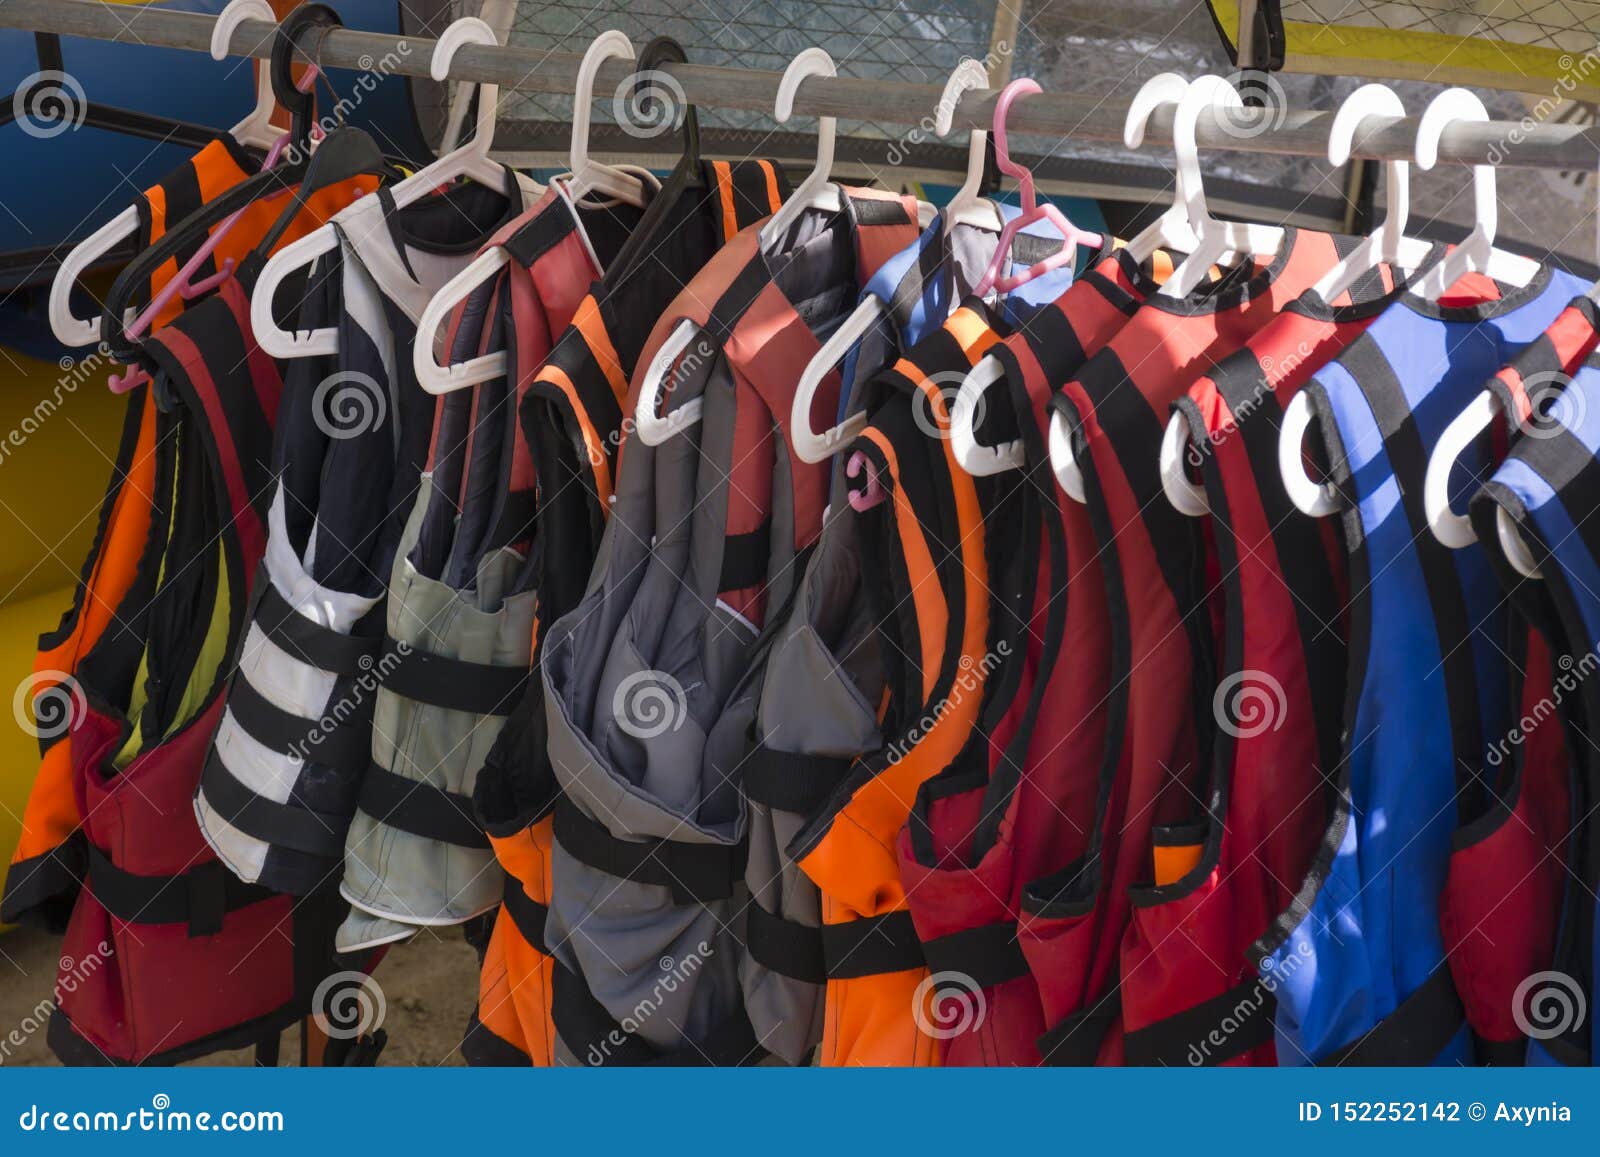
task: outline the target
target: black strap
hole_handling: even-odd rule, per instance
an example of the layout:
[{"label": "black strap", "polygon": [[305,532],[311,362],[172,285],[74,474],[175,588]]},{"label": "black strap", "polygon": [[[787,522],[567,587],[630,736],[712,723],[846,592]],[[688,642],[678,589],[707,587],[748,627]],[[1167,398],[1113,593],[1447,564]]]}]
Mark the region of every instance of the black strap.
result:
[{"label": "black strap", "polygon": [[639,841],[618,839],[605,826],[586,815],[564,795],[557,801],[553,821],[553,836],[565,851],[580,861],[613,877],[669,888],[674,904],[686,906],[728,899],[734,894],[735,884],[743,877],[748,847],[743,840],[738,845],[702,844],[656,839]]},{"label": "black strap", "polygon": [[909,912],[901,909],[884,915],[821,926],[821,938],[827,977],[833,979],[848,979],[903,971],[924,966],[926,961]]},{"label": "black strap", "polygon": [[724,540],[718,590],[723,592],[743,590],[760,586],[766,582],[771,558],[771,518],[750,532],[727,535]]},{"label": "black strap", "polygon": [[529,677],[528,668],[477,663],[429,654],[385,638],[380,663],[385,687],[399,695],[424,704],[476,714],[504,716],[511,714]]},{"label": "black strap", "polygon": [[520,880],[507,872],[502,899],[504,908],[524,941],[530,946],[542,952],[549,953],[546,944],[546,924],[549,910],[547,906],[532,899],[525,890]]},{"label": "black strap", "polygon": [[908,216],[904,204],[898,199],[864,198],[850,197],[849,201],[857,223],[862,227],[887,226],[900,226],[914,224]]},{"label": "black strap", "polygon": [[1028,964],[1019,945],[1016,922],[997,922],[924,941],[922,948],[928,967],[935,972],[953,971],[966,975],[981,988],[991,988],[1029,974]]},{"label": "black strap", "polygon": [[812,984],[822,984],[828,980],[820,928],[786,920],[768,911],[758,902],[752,902],[747,911],[746,946],[751,958],[757,963],[778,974]]},{"label": "black strap", "polygon": [[375,689],[358,699],[351,699],[348,713],[338,719],[330,713],[318,719],[309,719],[279,707],[255,689],[247,676],[241,674],[232,684],[228,694],[227,711],[250,737],[273,752],[338,769],[359,772],[370,759],[371,736],[370,723],[372,705],[376,697]]},{"label": "black strap", "polygon": [[641,1036],[625,1031],[592,994],[581,977],[556,961],[553,966],[551,1012],[552,1022],[564,1045],[581,1063],[594,1067],[615,1066],[710,1066],[725,1067],[761,1064],[768,1055],[757,1043],[749,1018],[742,1005],[702,1040],[671,1052],[659,1052]]},{"label": "black strap", "polygon": [[1103,1040],[1121,1014],[1120,990],[1114,990],[1105,997],[1094,1002],[1087,1008],[1064,1018],[1039,1038],[1037,1045],[1044,1065],[1068,1067],[1095,1066]]},{"label": "black strap", "polygon": [[529,1067],[532,1062],[528,1054],[484,1025],[475,1009],[472,1013],[460,1047],[463,1058],[470,1067]]},{"label": "black strap", "polygon": [[1498,1041],[1491,1040],[1475,1033],[1474,1038],[1474,1054],[1478,1064],[1487,1067],[1525,1067],[1528,1048],[1528,1041],[1526,1037],[1519,1035],[1510,1040]]},{"label": "black strap", "polygon": [[501,247],[523,268],[532,269],[537,260],[577,229],[573,213],[562,210],[560,206],[551,206],[537,214],[501,243]]},{"label": "black strap", "polygon": [[488,838],[478,826],[470,797],[402,776],[371,762],[363,779],[358,804],[361,811],[382,823],[412,834],[466,848],[489,848]]},{"label": "black strap", "polygon": [[218,751],[213,747],[203,774],[201,786],[207,803],[231,825],[254,837],[272,845],[315,856],[336,859],[342,856],[350,816],[320,812],[264,798],[241,782],[226,765]]},{"label": "black strap", "polygon": [[183,873],[169,876],[148,876],[132,874],[115,865],[104,852],[91,843],[88,847],[89,893],[109,914],[125,922],[140,924],[187,924],[191,938],[220,932],[227,913],[279,895],[263,886],[243,882],[229,872],[220,861],[212,860],[198,864]]},{"label": "black strap", "polygon": [[288,655],[320,670],[351,677],[370,671],[379,649],[380,639],[348,636],[313,621],[300,613],[280,594],[268,575],[263,573],[257,577],[261,592],[253,621],[271,641]]},{"label": "black strap", "polygon": [[1253,977],[1210,1000],[1126,1034],[1124,1042],[1125,1063],[1130,1066],[1215,1066],[1243,1055],[1273,1040],[1275,999],[1260,977]]},{"label": "black strap", "polygon": [[1441,963],[1427,981],[1368,1033],[1318,1062],[1321,1067],[1353,1066],[1427,1066],[1432,1064],[1460,1029],[1465,1019],[1465,1011],[1447,964]]},{"label": "black strap", "polygon": [[824,756],[775,750],[763,744],[756,747],[747,758],[744,768],[743,789],[748,800],[776,810],[806,816],[812,815],[825,803],[839,783],[846,777],[853,763],[850,757]]}]

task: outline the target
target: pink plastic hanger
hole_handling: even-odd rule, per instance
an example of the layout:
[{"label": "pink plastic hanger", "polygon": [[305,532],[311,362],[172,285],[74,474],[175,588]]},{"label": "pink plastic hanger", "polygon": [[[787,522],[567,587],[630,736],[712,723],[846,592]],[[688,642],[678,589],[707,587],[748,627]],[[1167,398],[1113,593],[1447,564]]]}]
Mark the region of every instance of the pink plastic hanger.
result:
[{"label": "pink plastic hanger", "polygon": [[[1011,160],[1008,149],[1006,122],[1011,105],[1018,97],[1040,93],[1041,86],[1029,77],[1009,83],[997,99],[992,133],[998,168],[1018,181],[1023,212],[1004,225],[1000,233],[994,257],[975,291],[980,296],[985,296],[993,289],[1009,293],[1039,276],[1074,262],[1078,245],[1099,248],[1104,242],[1100,235],[1078,229],[1053,203],[1037,201],[1032,172]],[[1012,243],[1022,229],[1042,219],[1049,221],[1067,242],[1059,252],[1015,275],[1001,277],[1000,272],[1007,264]]]},{"label": "pink plastic hanger", "polygon": [[847,463],[846,472],[848,478],[857,479],[865,472],[866,480],[863,489],[848,491],[848,500],[852,508],[858,512],[865,512],[880,504],[886,497],[886,493],[870,460],[864,452],[858,450],[853,453]]},{"label": "pink plastic hanger", "polygon": [[[233,258],[225,258],[219,271],[197,282],[190,280],[233,228],[246,210],[242,208],[223,220],[195,253],[125,330],[127,338],[136,339],[142,336],[165,307],[180,293],[186,302],[192,300],[218,287],[231,277],[236,263]],[[111,374],[107,385],[113,394],[123,394],[150,381],[149,373],[137,364],[120,374]],[[275,140],[267,154],[262,167],[263,171],[273,168],[291,139],[287,130]],[[318,66],[310,65],[295,86],[302,92],[310,91],[319,74]],[[319,126],[312,126],[312,140],[320,139],[323,134]]]}]

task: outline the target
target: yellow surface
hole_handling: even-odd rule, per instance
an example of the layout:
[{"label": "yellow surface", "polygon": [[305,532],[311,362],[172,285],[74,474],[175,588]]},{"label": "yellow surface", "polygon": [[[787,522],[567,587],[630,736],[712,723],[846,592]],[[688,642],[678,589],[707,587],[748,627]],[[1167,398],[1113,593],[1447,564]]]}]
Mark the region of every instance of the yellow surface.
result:
[{"label": "yellow surface", "polygon": [[91,352],[68,367],[33,360],[0,347],[0,701],[0,865],[8,862],[19,832],[20,817],[39,759],[37,743],[11,716],[12,694],[31,670],[38,634],[54,628],[70,605],[73,589],[96,530],[99,507],[113,466],[125,402],[104,387],[113,365]]}]

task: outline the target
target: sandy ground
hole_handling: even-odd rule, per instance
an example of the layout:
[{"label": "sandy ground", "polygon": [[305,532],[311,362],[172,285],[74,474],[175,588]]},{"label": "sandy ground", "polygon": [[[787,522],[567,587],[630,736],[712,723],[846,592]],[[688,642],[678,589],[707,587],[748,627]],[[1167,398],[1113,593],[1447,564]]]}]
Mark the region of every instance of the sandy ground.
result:
[{"label": "sandy ground", "polygon": [[[375,974],[386,1002],[384,1026],[390,1037],[379,1064],[419,1066],[462,1065],[459,1043],[477,995],[477,955],[456,930],[448,929],[436,935],[425,931],[410,943],[391,949]],[[24,928],[0,934],[0,1065],[27,1066],[58,1064],[46,1044],[45,1032],[33,1019],[42,1001],[48,1000],[54,983],[59,939]],[[217,1054],[199,1063],[218,1065],[252,1064],[252,1050]],[[283,1034],[281,1063],[298,1064],[298,1029]],[[7,1037],[14,1029],[26,1038],[21,1046],[12,1045]]]}]

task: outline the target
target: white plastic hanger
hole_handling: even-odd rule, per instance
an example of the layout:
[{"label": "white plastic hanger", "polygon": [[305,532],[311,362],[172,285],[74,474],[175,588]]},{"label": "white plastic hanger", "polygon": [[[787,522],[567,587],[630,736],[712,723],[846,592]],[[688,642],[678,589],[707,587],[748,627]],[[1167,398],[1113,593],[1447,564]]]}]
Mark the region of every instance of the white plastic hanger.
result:
[{"label": "white plastic hanger", "polygon": [[1178,102],[1173,129],[1177,171],[1185,192],[1189,221],[1200,241],[1172,273],[1158,293],[1167,298],[1185,298],[1205,281],[1213,265],[1232,253],[1247,258],[1276,255],[1286,236],[1281,227],[1221,220],[1210,216],[1205,196],[1196,140],[1198,117],[1205,109],[1243,109],[1242,96],[1226,78],[1208,74],[1195,79]]},{"label": "white plastic hanger", "polygon": [[[435,350],[442,345],[438,339],[454,310],[480,286],[495,277],[512,259],[504,249],[498,246],[486,250],[435,292],[418,320],[417,338],[413,344],[413,368],[420,386],[436,396],[498,378],[507,372],[508,360],[504,351],[482,355],[447,366],[439,364]],[[624,33],[611,29],[600,34],[585,52],[577,78],[568,176],[557,179],[557,188],[574,205],[589,192],[598,192],[637,206],[644,202],[642,178],[593,160],[587,149],[594,87],[601,65],[614,58],[635,60],[634,48]]]},{"label": "white plastic hanger", "polygon": [[[1389,161],[1385,167],[1385,218],[1361,244],[1328,272],[1312,290],[1324,301],[1334,301],[1362,276],[1382,263],[1407,271],[1416,269],[1432,251],[1429,243],[1403,235],[1409,212],[1409,169],[1405,161]],[[1350,159],[1355,131],[1368,116],[1403,117],[1407,114],[1398,96],[1385,85],[1374,83],[1361,86],[1340,105],[1331,128],[1328,149],[1329,163],[1338,168]],[[1171,504],[1182,513],[1197,517],[1208,510],[1203,489],[1190,480],[1183,463],[1188,446],[1188,422],[1182,415],[1174,414],[1169,421],[1161,447],[1160,470],[1164,491]]]},{"label": "white plastic hanger", "polygon": [[[634,432],[645,445],[656,446],[699,422],[702,407],[700,398],[692,399],[664,416],[660,414],[664,381],[678,358],[700,330],[696,323],[686,318],[679,321],[663,343],[642,379],[634,416]],[[758,245],[764,250],[809,208],[835,213],[842,207],[839,186],[830,182],[834,153],[836,119],[827,116],[818,118],[818,153],[815,167],[760,229]],[[837,76],[834,64],[827,51],[815,47],[804,50],[791,61],[780,80],[775,105],[775,119],[782,124],[792,116],[794,99],[802,81],[811,76]],[[804,436],[797,429],[795,444],[798,453]],[[831,452],[831,448],[807,461],[819,461]],[[806,452],[815,452],[815,443],[809,443]],[[809,432],[809,411],[804,429]]]},{"label": "white plastic hanger", "polygon": [[[985,392],[1004,376],[1000,361],[993,355],[985,355],[962,380],[951,409],[951,448],[960,465],[972,476],[989,476],[1020,468],[1025,458],[1021,439],[987,447],[977,440],[975,427],[983,410]],[[1198,242],[1187,215],[1187,175],[1179,171],[1173,204],[1153,223],[1127,244],[1127,251],[1138,261],[1146,260],[1158,249],[1192,250]],[[1156,75],[1142,85],[1130,106],[1125,123],[1124,142],[1132,150],[1142,144],[1148,119],[1159,106],[1179,103],[1189,84],[1180,74],[1168,72]],[[1064,477],[1058,468],[1058,478],[1066,492],[1083,501],[1081,480],[1073,465]],[[1058,438],[1053,417],[1051,431],[1052,447]],[[1064,453],[1070,457],[1070,443]]]},{"label": "white plastic hanger", "polygon": [[[1324,302],[1332,302],[1350,289],[1363,275],[1382,264],[1407,272],[1417,269],[1427,259],[1432,247],[1428,242],[1403,235],[1409,214],[1409,165],[1401,159],[1385,163],[1385,217],[1366,240],[1320,279],[1313,290]],[[1371,82],[1356,89],[1338,108],[1330,134],[1328,154],[1330,164],[1339,168],[1349,161],[1355,132],[1366,118],[1373,116],[1405,117],[1406,111],[1398,96],[1386,85]]]},{"label": "white plastic hanger", "polygon": [[[299,334],[282,330],[273,318],[272,303],[277,289],[289,276],[312,265],[319,257],[338,248],[337,233],[331,224],[325,224],[277,252],[264,266],[251,297],[251,324],[260,349],[277,358],[329,356],[338,351],[338,332],[334,326]],[[401,209],[434,193],[436,189],[464,176],[501,191],[506,183],[505,169],[490,159],[498,101],[497,85],[481,84],[475,133],[470,141],[391,187],[394,206]],[[478,17],[464,17],[452,23],[439,38],[429,67],[434,80],[446,80],[453,55],[465,43],[499,44],[491,27]]]},{"label": "white plastic hanger", "polygon": [[600,33],[587,49],[579,67],[574,101],[569,165],[570,175],[561,179],[574,203],[591,193],[599,193],[635,206],[643,206],[647,200],[644,182],[630,173],[594,160],[589,153],[589,138],[594,88],[599,69],[611,59],[635,60],[635,50],[625,34],[614,29]]},{"label": "white plastic hanger", "polygon": [[[48,303],[48,315],[53,335],[66,346],[79,347],[95,344],[100,338],[100,318],[79,319],[70,312],[71,292],[81,276],[139,229],[139,209],[131,205],[73,248],[62,262],[52,283]],[[270,122],[276,106],[269,68],[262,61],[257,67],[257,100],[253,111],[229,131],[241,144],[267,149],[275,142],[279,133]],[[243,20],[258,20],[275,24],[277,19],[267,0],[232,0],[217,17],[211,35],[210,52],[215,60],[226,60],[234,31]]]},{"label": "white plastic hanger", "polygon": [[[814,168],[761,229],[760,244],[764,251],[776,237],[780,237],[808,208],[837,213],[841,206],[839,187],[830,181],[835,149],[836,117],[819,117],[817,130],[818,152]],[[802,51],[787,67],[779,83],[774,116],[779,123],[786,123],[792,115],[794,99],[802,82],[812,76],[837,76],[834,62],[824,49],[813,47]]]},{"label": "white plastic hanger", "polygon": [[[1492,164],[1474,165],[1472,171],[1476,222],[1470,234],[1420,277],[1412,291],[1428,302],[1437,301],[1466,274],[1476,272],[1502,283],[1518,287],[1528,285],[1541,268],[1537,262],[1494,247],[1498,214],[1495,169]],[[1423,170],[1431,170],[1437,162],[1439,138],[1446,127],[1458,121],[1489,121],[1488,113],[1481,99],[1465,88],[1450,88],[1439,94],[1428,106],[1421,119],[1416,144],[1416,162]]]},{"label": "white plastic hanger", "polygon": [[[865,425],[866,415],[854,414],[820,434],[811,429],[812,404],[820,384],[886,311],[886,304],[874,296],[867,296],[839,326],[803,370],[798,381],[791,414],[792,442],[796,455],[809,464],[823,461],[855,437]],[[1004,223],[994,202],[978,194],[984,171],[986,133],[978,129],[971,133],[967,180],[941,212],[946,237],[957,223],[995,231]],[[965,90],[987,88],[988,70],[974,59],[963,60],[948,78],[936,110],[935,131],[941,138],[950,132],[954,110]]]},{"label": "white plastic hanger", "polygon": [[[459,144],[471,98],[477,86],[474,81],[458,81],[451,92],[446,126],[439,148],[441,154],[452,150]],[[506,43],[515,14],[516,0],[484,0],[476,15],[490,25],[500,45]]]}]

